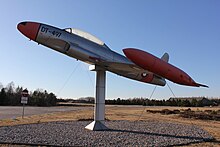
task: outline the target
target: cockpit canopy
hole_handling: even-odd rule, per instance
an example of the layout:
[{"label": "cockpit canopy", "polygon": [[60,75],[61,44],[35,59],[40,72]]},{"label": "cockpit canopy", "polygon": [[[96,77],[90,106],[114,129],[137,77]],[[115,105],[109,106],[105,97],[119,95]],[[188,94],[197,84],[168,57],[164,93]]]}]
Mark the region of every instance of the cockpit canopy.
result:
[{"label": "cockpit canopy", "polygon": [[72,34],[74,34],[84,38],[91,41],[95,43],[103,46],[104,44],[105,46],[104,42],[103,42],[99,39],[91,34],[88,33],[78,29],[72,28],[68,28],[64,29],[64,30]]}]

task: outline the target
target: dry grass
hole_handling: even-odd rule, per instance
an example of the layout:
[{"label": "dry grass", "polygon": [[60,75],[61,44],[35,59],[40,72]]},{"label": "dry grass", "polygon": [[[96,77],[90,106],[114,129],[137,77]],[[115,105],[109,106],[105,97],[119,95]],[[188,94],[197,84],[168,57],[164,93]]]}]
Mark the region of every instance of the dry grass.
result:
[{"label": "dry grass", "polygon": [[[178,107],[145,107],[133,106],[134,107],[128,106],[107,106],[106,109],[106,118],[110,120],[128,120],[132,121],[143,120],[152,120],[169,122],[193,125],[196,125],[202,128],[211,134],[216,140],[212,142],[200,143],[189,145],[190,146],[220,146],[220,121],[204,120],[199,120],[186,118],[182,118],[177,115],[173,114],[171,115],[167,115],[147,113],[146,110],[158,110],[167,109],[172,110],[179,109],[186,109],[188,108]],[[11,119],[0,120],[0,126],[6,126],[22,124],[39,123],[43,122],[60,121],[78,120],[81,119],[89,119],[93,118],[93,110],[78,110],[80,111],[61,112],[57,113],[53,113],[41,115],[36,115],[28,117],[26,117],[23,119],[19,117],[13,120]],[[196,111],[213,110],[219,110],[220,108],[218,107],[215,107],[211,108],[192,108],[190,109]]]}]

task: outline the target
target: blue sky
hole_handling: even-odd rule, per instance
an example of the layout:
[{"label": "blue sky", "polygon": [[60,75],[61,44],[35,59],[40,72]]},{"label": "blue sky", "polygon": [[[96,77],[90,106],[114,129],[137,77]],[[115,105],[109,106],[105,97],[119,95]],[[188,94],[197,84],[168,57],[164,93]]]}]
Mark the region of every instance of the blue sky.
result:
[{"label": "blue sky", "polygon": [[[151,53],[159,57],[168,52],[170,56],[170,62],[187,72],[195,81],[209,85],[210,89],[204,88],[195,88],[178,85],[168,81],[168,83],[177,97],[190,96],[197,96],[220,97],[220,70],[219,66],[220,62],[220,1],[216,0],[169,0],[165,1],[161,0],[141,0],[137,1],[129,0],[114,0],[110,1],[96,0],[92,1],[88,0],[58,0],[54,1],[50,0],[46,1],[42,0],[35,1],[23,0],[1,0],[0,8],[1,12],[0,37],[0,41],[1,45],[0,50],[0,81],[4,86],[13,80],[16,85],[27,87],[30,91],[40,88],[53,92],[59,97],[68,98],[75,98],[87,96],[94,96],[95,73],[88,70],[88,65],[54,51],[27,39],[17,30],[16,25],[22,21],[36,21],[62,28],[66,28],[70,27],[79,28],[93,34],[102,40],[113,50],[119,53],[123,54],[122,49],[128,47],[135,47]],[[149,97],[154,87],[154,86],[127,79],[108,72],[107,75],[107,84],[106,97],[111,99],[119,97],[123,98],[142,97]],[[162,99],[166,99],[172,96],[172,94],[167,86],[165,87],[158,87],[154,93],[153,98]]]}]

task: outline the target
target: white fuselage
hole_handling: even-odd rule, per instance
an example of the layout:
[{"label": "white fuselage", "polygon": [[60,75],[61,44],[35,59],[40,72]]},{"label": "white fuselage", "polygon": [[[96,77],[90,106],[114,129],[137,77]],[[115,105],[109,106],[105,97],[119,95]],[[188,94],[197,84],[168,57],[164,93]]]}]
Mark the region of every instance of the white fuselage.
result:
[{"label": "white fuselage", "polygon": [[68,32],[64,30],[50,26],[42,24],[41,25],[36,39],[36,43],[37,42],[55,50],[65,54],[69,56],[83,61],[92,64],[97,64],[101,66],[102,64],[100,63],[105,62],[115,62],[129,64],[133,64],[133,63],[129,61],[126,57],[115,52],[109,49],[105,44],[101,45],[91,41],[78,35],[71,33]]}]

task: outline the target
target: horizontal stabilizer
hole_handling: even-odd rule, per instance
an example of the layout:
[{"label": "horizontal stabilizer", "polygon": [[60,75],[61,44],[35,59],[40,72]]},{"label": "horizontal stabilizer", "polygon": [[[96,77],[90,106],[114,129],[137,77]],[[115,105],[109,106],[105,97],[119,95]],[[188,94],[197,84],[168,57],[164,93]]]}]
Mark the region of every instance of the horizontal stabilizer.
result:
[{"label": "horizontal stabilizer", "polygon": [[198,87],[204,87],[209,88],[209,86],[202,84],[196,83]]}]

